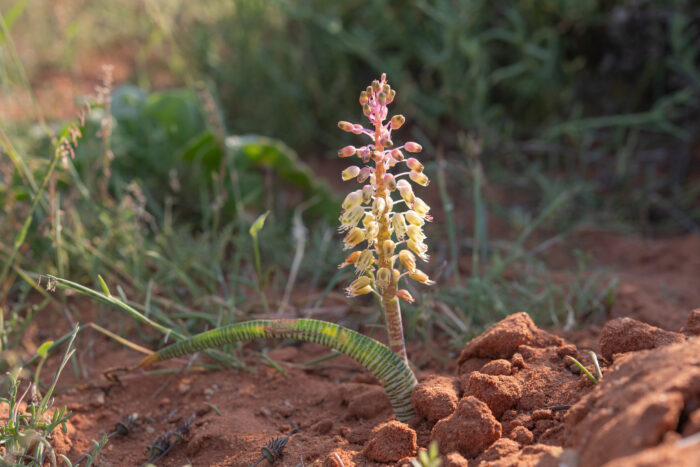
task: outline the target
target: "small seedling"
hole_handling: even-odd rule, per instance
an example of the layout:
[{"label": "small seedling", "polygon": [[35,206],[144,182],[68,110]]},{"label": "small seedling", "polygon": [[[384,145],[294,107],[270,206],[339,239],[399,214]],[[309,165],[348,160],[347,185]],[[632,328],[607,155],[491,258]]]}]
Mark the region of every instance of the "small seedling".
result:
[{"label": "small seedling", "polygon": [[418,453],[418,458],[411,460],[412,467],[440,467],[442,464],[442,460],[440,456],[437,443],[434,440],[429,446],[428,450],[423,449],[421,448]]},{"label": "small seedling", "polygon": [[250,467],[253,467],[265,460],[272,464],[283,457],[285,448],[288,441],[291,436],[300,431],[297,427],[287,435],[282,437],[271,439],[261,450],[262,457]]},{"label": "small seedling", "polygon": [[585,368],[583,364],[578,361],[577,359],[572,356],[568,356],[569,360],[576,364],[585,375],[592,381],[594,385],[597,385],[602,376],[598,362],[597,357],[595,353],[591,351],[590,353],[593,361],[596,373],[596,377],[592,374]]}]

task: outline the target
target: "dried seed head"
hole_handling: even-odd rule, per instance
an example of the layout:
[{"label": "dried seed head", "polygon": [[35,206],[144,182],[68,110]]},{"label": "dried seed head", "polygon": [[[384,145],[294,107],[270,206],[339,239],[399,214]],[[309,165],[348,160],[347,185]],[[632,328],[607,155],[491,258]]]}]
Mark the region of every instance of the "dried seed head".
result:
[{"label": "dried seed head", "polygon": [[357,150],[354,146],[350,145],[344,147],[338,151],[338,156],[342,158],[353,156],[355,154]]},{"label": "dried seed head", "polygon": [[408,142],[404,144],[404,148],[405,150],[411,153],[417,153],[421,151],[423,147],[419,144],[414,142]]},{"label": "dried seed head", "polygon": [[361,170],[358,166],[350,166],[345,169],[341,174],[343,181],[347,181],[352,179],[356,177],[360,174]]}]

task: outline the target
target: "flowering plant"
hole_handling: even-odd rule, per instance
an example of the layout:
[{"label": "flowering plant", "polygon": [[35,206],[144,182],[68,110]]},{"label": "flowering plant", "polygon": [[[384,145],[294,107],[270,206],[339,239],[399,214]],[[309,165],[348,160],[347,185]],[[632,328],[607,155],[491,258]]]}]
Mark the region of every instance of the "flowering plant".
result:
[{"label": "flowering plant", "polygon": [[[394,101],[396,93],[387,82],[385,73],[377,80],[360,93],[359,102],[372,127],[368,128],[345,121],[338,122],[339,129],[355,134],[369,136],[371,143],[361,147],[345,146],[337,154],[342,158],[357,156],[365,166],[352,165],[342,171],[343,181],[355,180],[364,185],[361,189],[350,192],[343,202],[339,230],[346,233],[344,239],[345,249],[362,248],[350,254],[339,267],[353,265],[358,276],[346,290],[349,296],[376,293],[381,299],[386,321],[390,347],[398,356],[407,362],[399,300],[414,301],[408,290],[399,288],[399,280],[406,276],[418,282],[429,285],[434,284],[427,275],[416,267],[416,257],[426,262],[428,258],[423,225],[433,219],[428,215],[430,207],[420,198],[415,195],[409,180],[421,186],[427,186],[430,180],[423,172],[423,165],[414,157],[405,158],[404,152],[417,153],[423,149],[418,143],[411,142],[395,147],[392,138],[392,132],[402,127],[405,122],[404,115],[395,115],[387,121],[388,105]],[[397,167],[405,167],[404,171],[395,174],[391,171]],[[392,197],[393,192],[399,194],[398,200]]]}]

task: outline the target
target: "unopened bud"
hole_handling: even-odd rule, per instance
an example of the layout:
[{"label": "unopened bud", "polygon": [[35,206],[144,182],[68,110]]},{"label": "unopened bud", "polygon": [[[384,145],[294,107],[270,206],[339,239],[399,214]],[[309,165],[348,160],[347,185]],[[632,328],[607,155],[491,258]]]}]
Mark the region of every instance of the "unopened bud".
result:
[{"label": "unopened bud", "polygon": [[427,284],[425,285],[430,285],[434,284],[434,281],[430,280],[428,276],[428,275],[421,271],[416,269],[415,271],[411,272],[409,272],[409,277],[414,280],[420,283]]},{"label": "unopened bud", "polygon": [[362,189],[362,202],[366,204],[371,202],[375,192],[374,188],[370,185],[364,185]]},{"label": "unopened bud", "polygon": [[343,170],[341,174],[343,181],[347,181],[352,179],[356,177],[360,174],[361,170],[358,166],[351,166]]},{"label": "unopened bud", "polygon": [[390,137],[384,136],[380,138],[379,143],[382,147],[387,148],[389,148],[393,146],[393,141],[389,138]]},{"label": "unopened bud", "polygon": [[388,239],[383,242],[382,247],[382,252],[386,257],[390,257],[393,256],[395,249],[395,242],[389,239]]},{"label": "unopened bud", "polygon": [[388,173],[384,175],[384,183],[387,188],[391,191],[397,190],[396,189],[396,182],[395,178],[393,174]]},{"label": "unopened bud", "polygon": [[411,171],[409,174],[410,179],[414,181],[416,183],[422,186],[428,186],[430,182],[429,178],[423,173],[421,172]]},{"label": "unopened bud", "polygon": [[416,199],[411,186],[405,179],[397,180],[397,188],[401,196],[404,200],[408,206],[412,206],[415,199]]},{"label": "unopened bud", "polygon": [[365,104],[362,106],[363,112],[363,114],[368,117],[369,117],[371,113],[371,109],[369,105],[370,104]]},{"label": "unopened bud", "polygon": [[381,88],[380,82],[378,80],[374,80],[371,85],[372,91],[377,92],[379,92]]},{"label": "unopened bud", "polygon": [[386,105],[387,97],[386,93],[383,92],[379,92],[377,96],[378,102],[382,105]]},{"label": "unopened bud", "polygon": [[401,299],[409,303],[413,303],[415,301],[414,300],[410,293],[405,289],[401,289],[397,291],[396,296]]},{"label": "unopened bud", "polygon": [[384,156],[384,155],[382,151],[372,151],[371,155],[372,161],[373,159],[376,163],[380,163],[383,160]]},{"label": "unopened bud", "polygon": [[389,84],[387,83],[385,83],[382,88],[382,91],[386,94],[388,94],[389,93],[391,89]]},{"label": "unopened bud", "polygon": [[362,125],[358,124],[354,124],[356,125],[353,125],[352,133],[357,135],[361,134],[363,129],[364,129]]},{"label": "unopened bud", "polygon": [[350,145],[344,147],[338,151],[338,156],[342,158],[349,157],[355,154],[357,150],[354,146]]},{"label": "unopened bud", "polygon": [[396,93],[397,92],[393,89],[392,88],[387,97],[387,104],[391,104],[395,97]]},{"label": "unopened bud", "polygon": [[371,169],[368,167],[363,167],[358,173],[357,180],[359,183],[363,183],[370,177],[371,173]]},{"label": "unopened bud", "polygon": [[412,153],[417,153],[421,151],[423,147],[419,144],[414,142],[406,142],[404,146],[405,150]]},{"label": "unopened bud", "polygon": [[396,130],[400,128],[405,122],[405,117],[402,115],[395,115],[391,118],[390,122],[390,126],[392,130]]},{"label": "unopened bud", "polygon": [[346,121],[342,121],[338,122],[338,127],[342,130],[348,132],[352,132],[354,127],[355,126],[351,123]]},{"label": "unopened bud", "polygon": [[416,268],[416,260],[414,255],[410,251],[406,250],[401,250],[399,253],[399,259],[402,265],[409,271],[414,271]]},{"label": "unopened bud", "polygon": [[349,265],[355,264],[359,257],[361,253],[361,251],[357,251],[353,252],[346,258],[344,262],[339,265],[338,264],[338,269],[344,268],[345,267]]},{"label": "unopened bud", "polygon": [[390,154],[392,158],[398,162],[400,162],[404,160],[404,156],[402,152],[398,149],[393,149]]},{"label": "unopened bud", "polygon": [[358,156],[362,159],[364,163],[367,163],[369,160],[371,152],[369,148],[366,146],[364,146],[360,148],[359,147],[357,152]]},{"label": "unopened bud", "polygon": [[386,202],[384,198],[378,197],[380,198],[375,198],[372,211],[375,216],[381,216],[384,211],[386,207]]},{"label": "unopened bud", "polygon": [[380,268],[377,272],[377,276],[376,280],[377,286],[381,289],[385,289],[390,285],[392,276],[390,269],[386,268]]},{"label": "unopened bud", "polygon": [[362,91],[360,95],[359,101],[360,105],[364,105],[363,106],[368,103],[369,99],[368,94],[366,91]]},{"label": "unopened bud", "polygon": [[424,168],[424,166],[416,159],[412,157],[407,159],[406,160],[406,164],[408,168],[417,172],[422,172]]}]

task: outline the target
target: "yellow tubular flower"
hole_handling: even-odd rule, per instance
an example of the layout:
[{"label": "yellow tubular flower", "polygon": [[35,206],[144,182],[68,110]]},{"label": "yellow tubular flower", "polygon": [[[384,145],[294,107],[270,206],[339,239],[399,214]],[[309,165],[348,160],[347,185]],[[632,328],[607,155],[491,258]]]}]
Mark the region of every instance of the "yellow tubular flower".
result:
[{"label": "yellow tubular flower", "polygon": [[377,285],[381,290],[389,286],[391,282],[392,272],[387,268],[380,268],[377,273],[377,277],[376,281]]},{"label": "yellow tubular flower", "polygon": [[395,248],[395,242],[389,239],[388,239],[383,242],[382,246],[383,254],[388,257],[389,257],[393,256]]},{"label": "yellow tubular flower", "polygon": [[362,202],[362,190],[357,190],[348,194],[341,205],[343,210],[348,210],[360,205]]},{"label": "yellow tubular flower", "polygon": [[433,285],[434,281],[430,280],[427,274],[417,269],[415,271],[411,272],[409,272],[409,277],[414,280],[420,283],[422,283],[428,285]]},{"label": "yellow tubular flower", "polygon": [[417,197],[416,197],[412,205],[414,211],[420,215],[425,216],[427,215],[430,210],[430,206],[421,199]]},{"label": "yellow tubular flower", "polygon": [[357,227],[354,227],[347,233],[343,241],[345,245],[344,250],[347,250],[353,248],[360,243],[365,240],[365,234],[363,230]]},{"label": "yellow tubular flower", "polygon": [[410,179],[414,181],[416,183],[422,186],[428,186],[430,182],[429,178],[424,174],[425,173],[415,171],[411,171],[409,174]]},{"label": "yellow tubular flower", "polygon": [[426,237],[422,231],[421,227],[414,225],[408,225],[407,230],[407,234],[410,240],[417,242],[422,242]]},{"label": "yellow tubular flower", "polygon": [[403,214],[399,213],[394,213],[392,220],[392,224],[397,240],[400,241],[405,237],[407,229],[406,221],[405,220]]},{"label": "yellow tubular flower", "polygon": [[361,276],[351,283],[349,287],[346,290],[347,295],[351,297],[361,295],[367,294],[372,292],[371,283],[371,279],[366,276]]},{"label": "yellow tubular flower", "polygon": [[400,179],[402,180],[397,181],[396,186],[401,196],[404,200],[408,206],[412,206],[416,198],[410,185],[409,182],[404,179]]},{"label": "yellow tubular flower", "polygon": [[407,243],[408,248],[414,252],[420,259],[424,261],[428,261],[429,257],[427,254],[428,246],[421,242],[417,242],[413,240],[409,239]]},{"label": "yellow tubular flower", "polygon": [[406,212],[405,211],[404,215],[407,222],[412,225],[418,226],[420,227],[424,225],[425,221],[423,217],[414,211],[410,210]]},{"label": "yellow tubular flower", "polygon": [[362,273],[366,271],[371,267],[375,260],[374,253],[369,249],[363,251],[358,259],[355,264],[356,272],[358,273]]},{"label": "yellow tubular flower", "polygon": [[356,226],[365,214],[364,210],[361,206],[357,206],[353,208],[343,212],[339,219],[342,225],[339,227],[339,231],[345,231],[350,229]]},{"label": "yellow tubular flower", "polygon": [[406,250],[401,250],[399,253],[399,259],[402,265],[409,271],[414,271],[416,268],[416,260],[414,255],[410,251]]},{"label": "yellow tubular flower", "polygon": [[410,303],[414,303],[414,300],[410,293],[405,289],[401,289],[397,291],[397,296],[401,299]]},{"label": "yellow tubular flower", "polygon": [[355,178],[356,177],[360,174],[360,168],[357,166],[351,166],[342,171],[341,176],[343,181],[348,181]]}]

